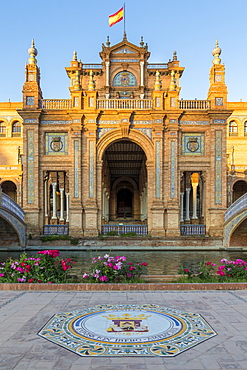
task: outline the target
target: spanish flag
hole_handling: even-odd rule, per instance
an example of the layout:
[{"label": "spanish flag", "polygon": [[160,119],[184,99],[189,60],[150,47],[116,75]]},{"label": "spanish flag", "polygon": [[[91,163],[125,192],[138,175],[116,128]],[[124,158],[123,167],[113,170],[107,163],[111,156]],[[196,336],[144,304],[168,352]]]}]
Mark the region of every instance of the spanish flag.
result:
[{"label": "spanish flag", "polygon": [[124,7],[121,8],[121,9],[116,12],[116,13],[109,16],[109,25],[110,27],[119,22],[123,19],[124,15]]}]

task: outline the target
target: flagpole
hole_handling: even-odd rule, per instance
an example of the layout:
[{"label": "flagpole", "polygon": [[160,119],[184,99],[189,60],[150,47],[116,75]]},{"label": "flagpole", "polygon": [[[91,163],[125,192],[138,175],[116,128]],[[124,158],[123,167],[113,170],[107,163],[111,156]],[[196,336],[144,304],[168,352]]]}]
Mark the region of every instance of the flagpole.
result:
[{"label": "flagpole", "polygon": [[126,32],[125,21],[125,2],[124,4],[124,36],[126,36]]}]

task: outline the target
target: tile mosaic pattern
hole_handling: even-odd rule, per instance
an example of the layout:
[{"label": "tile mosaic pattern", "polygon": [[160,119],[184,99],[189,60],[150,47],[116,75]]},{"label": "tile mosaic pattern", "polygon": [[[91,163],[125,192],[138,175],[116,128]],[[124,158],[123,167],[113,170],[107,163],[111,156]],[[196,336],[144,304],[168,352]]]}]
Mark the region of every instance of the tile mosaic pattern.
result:
[{"label": "tile mosaic pattern", "polygon": [[216,335],[216,333],[200,315],[173,309],[153,304],[144,304],[140,305],[132,304],[119,304],[117,305],[105,304],[87,308],[62,313],[54,315],[40,331],[38,335],[75,353],[81,356],[159,356],[172,357],[179,354],[192,347]]},{"label": "tile mosaic pattern", "polygon": [[49,132],[45,134],[45,155],[68,155],[68,133],[63,132],[57,133],[51,132],[53,133]]},{"label": "tile mosaic pattern", "polygon": [[160,149],[161,144],[160,141],[156,141],[155,145],[156,155],[156,161],[155,166],[156,164],[155,174],[156,178],[155,187],[155,194],[156,198],[160,198],[160,174],[161,170],[160,161],[160,153],[161,147]]},{"label": "tile mosaic pattern", "polygon": [[176,154],[175,141],[171,141],[170,144],[170,155],[171,159],[170,176],[171,180],[170,187],[170,196],[171,198],[175,198],[176,175]]},{"label": "tile mosaic pattern", "polygon": [[192,156],[190,155],[196,156],[200,155],[198,156],[204,155],[204,133],[186,133],[182,134],[182,155],[187,155]]},{"label": "tile mosaic pattern", "polygon": [[80,141],[76,140],[74,142],[74,198],[79,198],[79,142]]},{"label": "tile mosaic pattern", "polygon": [[34,204],[34,130],[28,130],[27,135],[27,176],[28,190],[27,203],[30,204]]},{"label": "tile mosaic pattern", "polygon": [[215,204],[222,204],[222,131],[215,131]]}]

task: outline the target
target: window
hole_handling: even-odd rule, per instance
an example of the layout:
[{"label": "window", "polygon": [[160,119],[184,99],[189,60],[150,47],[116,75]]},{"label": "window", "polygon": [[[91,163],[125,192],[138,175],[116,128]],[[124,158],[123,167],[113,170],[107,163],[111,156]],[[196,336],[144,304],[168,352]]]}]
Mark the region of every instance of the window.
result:
[{"label": "window", "polygon": [[4,122],[0,122],[0,137],[6,137],[6,126]]},{"label": "window", "polygon": [[229,136],[237,136],[238,134],[238,126],[236,122],[235,121],[231,121],[229,124]]},{"label": "window", "polygon": [[13,123],[12,128],[12,137],[20,137],[21,135],[21,123],[17,121]]},{"label": "window", "polygon": [[244,136],[247,136],[247,121],[245,121],[244,124]]}]

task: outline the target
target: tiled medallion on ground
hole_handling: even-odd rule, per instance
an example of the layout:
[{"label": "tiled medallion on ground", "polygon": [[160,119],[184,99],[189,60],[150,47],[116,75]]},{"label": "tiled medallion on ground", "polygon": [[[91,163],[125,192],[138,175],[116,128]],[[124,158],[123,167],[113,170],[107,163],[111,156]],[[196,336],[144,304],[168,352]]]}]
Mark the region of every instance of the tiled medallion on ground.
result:
[{"label": "tiled medallion on ground", "polygon": [[184,312],[169,308],[153,304],[131,305],[109,305],[105,304],[64,313],[56,314],[51,318],[38,334],[44,338],[82,356],[174,356],[216,335],[216,333],[202,317],[198,314]]}]

